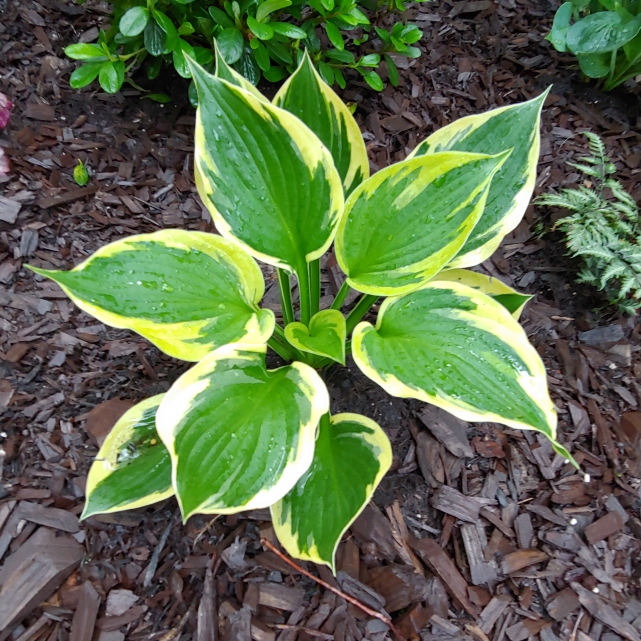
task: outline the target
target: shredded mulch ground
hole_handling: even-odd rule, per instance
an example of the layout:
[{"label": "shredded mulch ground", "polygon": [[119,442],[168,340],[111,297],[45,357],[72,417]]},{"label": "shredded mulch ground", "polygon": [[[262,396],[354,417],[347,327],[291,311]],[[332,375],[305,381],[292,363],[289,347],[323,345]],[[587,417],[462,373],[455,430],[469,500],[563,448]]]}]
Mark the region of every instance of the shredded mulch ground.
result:
[{"label": "shredded mulch ground", "polygon": [[[57,287],[23,268],[25,262],[49,268],[70,268],[104,244],[128,235],[172,227],[213,231],[193,184],[193,115],[180,80],[173,89],[176,102],[162,107],[129,89],[115,96],[67,88],[71,66],[61,47],[78,40],[92,42],[110,14],[106,4],[0,1],[0,87],[17,105],[0,141],[14,170],[0,189],[0,405],[2,453],[0,507],[0,641],[234,640],[243,641],[392,640],[388,627],[282,561],[260,539],[276,543],[267,511],[217,518],[193,518],[183,527],[174,499],[144,510],[92,518],[80,524],[87,470],[111,425],[135,402],[164,391],[186,367],[129,332],[108,328],[76,309]],[[561,440],[573,451],[586,477],[555,456],[545,438],[493,424],[468,424],[421,403],[391,398],[363,377],[353,364],[325,373],[335,411],[358,411],[380,422],[394,445],[393,469],[339,547],[337,575],[308,563],[300,566],[392,621],[406,639],[639,641],[641,637],[640,563],[641,395],[640,325],[636,317],[620,317],[596,292],[575,286],[576,263],[567,260],[555,235],[539,240],[531,234],[536,220],[560,214],[531,206],[525,219],[481,269],[535,296],[524,311],[523,324],[546,364],[552,396],[559,412]],[[342,96],[355,104],[374,170],[401,159],[430,132],[460,117],[535,96],[553,83],[544,114],[537,193],[579,183],[583,178],[565,163],[586,152],[583,129],[602,134],[626,190],[641,200],[641,101],[637,87],[606,95],[579,80],[572,56],[559,56],[544,39],[556,8],[544,0],[434,1],[409,8],[406,15],[425,31],[420,60],[400,61],[401,83],[377,95],[354,77]],[[323,270],[325,294],[335,293],[341,277],[331,257]],[[83,189],[74,184],[70,173],[79,158],[89,166],[93,178]],[[278,311],[278,292],[273,272],[266,270],[266,305]]]}]

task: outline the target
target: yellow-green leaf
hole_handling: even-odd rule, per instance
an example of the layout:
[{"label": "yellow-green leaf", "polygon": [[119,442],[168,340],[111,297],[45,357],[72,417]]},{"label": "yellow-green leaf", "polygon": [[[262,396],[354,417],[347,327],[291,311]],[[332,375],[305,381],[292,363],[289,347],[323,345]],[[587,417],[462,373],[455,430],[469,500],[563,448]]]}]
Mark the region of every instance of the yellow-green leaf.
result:
[{"label": "yellow-green leaf", "polygon": [[310,319],[309,327],[299,322],[290,323],[285,328],[285,335],[290,344],[299,350],[326,357],[341,363],[345,365],[346,322],[343,315],[337,310],[321,310]]},{"label": "yellow-green leaf", "polygon": [[147,399],[128,410],[116,423],[106,438],[89,472],[86,489],[86,504],[81,518],[87,518],[95,514],[115,512],[143,507],[170,497],[174,493],[171,480],[171,462],[169,454],[156,432],[155,419],[157,410],[164,395],[162,394]]},{"label": "yellow-green leaf", "polygon": [[349,195],[361,182],[369,176],[369,163],[366,149],[360,129],[346,105],[332,89],[321,78],[306,51],[298,69],[283,85],[274,99],[274,103],[297,116],[313,131],[330,151],[342,180],[345,194]]},{"label": "yellow-green leaf", "polygon": [[332,417],[324,416],[320,424],[312,464],[289,493],[271,507],[273,525],[279,541],[291,556],[329,566],[335,572],[335,557],[336,549],[344,533],[368,503],[375,489],[391,465],[392,455],[391,445],[383,430],[372,420],[357,414],[339,414]]},{"label": "yellow-green leaf", "polygon": [[225,60],[220,51],[216,40],[214,40],[215,58],[216,67],[215,76],[232,84],[248,91],[258,99],[263,102],[269,103],[268,99],[250,82],[246,78],[231,67]]},{"label": "yellow-green leaf", "polygon": [[354,330],[352,350],[356,364],[369,377],[394,396],[414,398],[434,404],[464,420],[498,422],[515,428],[536,430],[543,433],[559,448],[556,438],[557,416],[548,392],[545,368],[539,356],[519,324],[501,304],[479,291],[455,281],[441,281],[437,279],[406,295],[388,299],[383,303],[375,327],[363,321]]},{"label": "yellow-green leaf", "polygon": [[217,228],[222,235],[237,242],[255,257],[282,268],[300,273],[307,268],[307,263],[319,258],[331,244],[343,209],[342,184],[329,152],[305,124],[289,112],[264,102],[248,91],[209,74],[200,66],[190,60],[192,74],[199,96],[196,125],[195,146],[196,183],[203,201],[211,212]]},{"label": "yellow-green leaf", "polygon": [[483,215],[458,255],[452,262],[450,267],[466,267],[476,265],[488,258],[496,250],[504,236],[515,228],[522,218],[528,205],[534,188],[540,145],[540,114],[548,90],[533,100],[492,110],[484,114],[468,116],[455,121],[431,135],[414,150],[410,157],[446,151],[455,151],[494,154],[510,149],[512,153],[493,179]]},{"label": "yellow-green leaf", "polygon": [[435,278],[435,280],[442,281],[451,281],[458,282],[469,287],[476,289],[498,301],[505,307],[516,320],[518,320],[526,304],[533,297],[530,295],[522,294],[497,278],[480,273],[465,269],[449,269],[440,272]]},{"label": "yellow-green leaf", "polygon": [[311,367],[299,362],[274,370],[265,368],[265,348],[228,345],[212,353],[178,379],[163,399],[157,415],[157,429],[172,458],[173,484],[184,519],[195,513],[231,514],[244,510],[268,507],[288,493],[312,462],[316,430],[321,417],[329,409],[329,396],[323,381]]},{"label": "yellow-green leaf", "polygon": [[481,216],[492,178],[508,156],[509,151],[495,156],[457,152],[445,152],[427,155],[400,162],[378,172],[358,187],[348,199],[336,238],[336,257],[351,287],[367,294],[380,295],[397,295],[411,291],[434,276],[454,258],[466,241]]},{"label": "yellow-green leaf", "polygon": [[174,229],[132,236],[105,246],[70,271],[52,271],[31,267],[36,272],[54,280],[82,310],[111,326],[130,329],[147,338],[167,354],[188,361],[198,361],[221,345],[241,341],[248,344],[264,345],[272,334],[275,320],[272,311],[257,307],[264,293],[264,283],[261,271],[256,262],[236,245],[216,235]]}]

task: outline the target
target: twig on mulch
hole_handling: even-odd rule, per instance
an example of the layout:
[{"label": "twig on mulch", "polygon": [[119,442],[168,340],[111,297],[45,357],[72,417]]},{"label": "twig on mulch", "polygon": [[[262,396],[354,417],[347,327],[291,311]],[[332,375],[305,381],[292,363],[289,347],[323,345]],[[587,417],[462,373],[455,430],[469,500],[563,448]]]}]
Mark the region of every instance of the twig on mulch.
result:
[{"label": "twig on mulch", "polygon": [[391,629],[398,641],[406,641],[404,637],[400,634],[389,617],[366,606],[356,599],[329,584],[305,570],[277,549],[271,542],[262,537],[260,543],[268,548],[282,560],[292,567],[298,572],[311,579],[326,589],[338,596],[344,599],[370,616],[378,619],[385,623]]},{"label": "twig on mulch", "polygon": [[161,553],[165,545],[171,530],[176,520],[174,516],[168,523],[154,552],[147,568],[143,584],[144,587],[149,587],[156,572]]}]

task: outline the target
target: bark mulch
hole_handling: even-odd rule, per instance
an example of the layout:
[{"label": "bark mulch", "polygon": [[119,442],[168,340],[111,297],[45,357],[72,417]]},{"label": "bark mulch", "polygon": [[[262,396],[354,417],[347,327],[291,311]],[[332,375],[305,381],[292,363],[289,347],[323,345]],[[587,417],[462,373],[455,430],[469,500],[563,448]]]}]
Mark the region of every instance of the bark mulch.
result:
[{"label": "bark mulch", "polygon": [[[186,366],[162,354],[132,333],[108,328],[76,309],[57,287],[24,269],[25,262],[50,268],[70,268],[104,244],[127,235],[171,227],[213,231],[193,184],[193,114],[178,81],[174,102],[161,108],[130,88],[115,96],[67,88],[71,66],[61,48],[74,40],[93,41],[109,16],[106,4],[6,0],[0,3],[0,88],[17,104],[0,142],[12,163],[12,174],[0,187],[0,473],[0,640],[27,641],[219,640],[292,641],[392,639],[388,626],[291,567],[260,540],[276,542],[267,511],[213,518],[197,517],[182,526],[174,499],[144,510],[92,518],[79,524],[88,468],[109,428],[133,403],[166,390]],[[353,364],[326,372],[335,411],[358,411],[380,422],[394,444],[394,467],[339,547],[337,575],[308,563],[300,566],[375,611],[389,614],[405,639],[639,641],[641,631],[640,566],[641,390],[640,325],[636,317],[620,317],[594,292],[574,285],[575,264],[567,260],[555,235],[539,240],[531,234],[535,221],[552,213],[530,207],[524,220],[481,269],[535,296],[523,316],[524,327],[546,364],[551,392],[559,413],[561,440],[571,448],[586,474],[578,474],[554,453],[543,437],[493,424],[468,424],[418,402],[390,398],[361,375]],[[354,78],[343,98],[355,103],[374,171],[402,158],[427,134],[459,117],[532,97],[553,83],[544,114],[537,193],[577,183],[583,178],[565,164],[586,151],[583,129],[602,134],[626,190],[641,200],[641,102],[637,88],[606,95],[579,81],[572,57],[557,55],[544,39],[556,7],[531,0],[436,1],[411,7],[406,14],[424,29],[421,60],[401,61],[401,84],[378,95]],[[87,187],[77,188],[70,173],[79,158],[89,166],[93,176]],[[335,292],[340,276],[333,260],[324,265],[324,292]],[[279,311],[275,275],[266,269],[266,305]]]}]

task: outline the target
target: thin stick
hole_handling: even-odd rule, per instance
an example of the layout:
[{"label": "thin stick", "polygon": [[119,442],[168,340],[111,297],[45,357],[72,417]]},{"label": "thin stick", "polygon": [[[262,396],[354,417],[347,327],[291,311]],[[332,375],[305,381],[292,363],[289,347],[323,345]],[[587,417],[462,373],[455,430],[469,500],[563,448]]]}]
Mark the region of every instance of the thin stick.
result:
[{"label": "thin stick", "polygon": [[370,616],[378,619],[388,625],[391,630],[399,641],[407,641],[400,634],[389,617],[377,611],[370,608],[351,596],[332,586],[321,579],[308,572],[293,561],[281,552],[267,539],[261,538],[261,544],[268,548],[282,560],[292,567],[298,572],[311,579],[326,589],[338,596],[344,599]]}]

